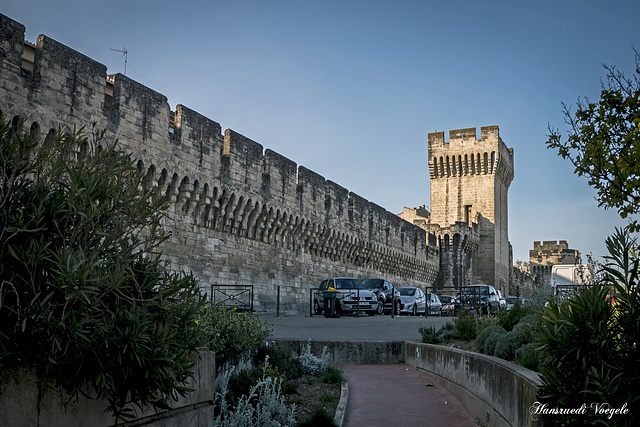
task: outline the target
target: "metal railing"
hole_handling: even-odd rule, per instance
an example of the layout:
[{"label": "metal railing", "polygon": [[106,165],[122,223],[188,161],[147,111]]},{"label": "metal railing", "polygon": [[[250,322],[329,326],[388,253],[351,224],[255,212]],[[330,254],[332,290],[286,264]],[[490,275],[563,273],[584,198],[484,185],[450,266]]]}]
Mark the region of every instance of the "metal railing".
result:
[{"label": "metal railing", "polygon": [[243,311],[254,311],[254,289],[253,285],[211,285],[211,303],[218,305],[224,305],[227,307],[234,307],[238,310]]}]

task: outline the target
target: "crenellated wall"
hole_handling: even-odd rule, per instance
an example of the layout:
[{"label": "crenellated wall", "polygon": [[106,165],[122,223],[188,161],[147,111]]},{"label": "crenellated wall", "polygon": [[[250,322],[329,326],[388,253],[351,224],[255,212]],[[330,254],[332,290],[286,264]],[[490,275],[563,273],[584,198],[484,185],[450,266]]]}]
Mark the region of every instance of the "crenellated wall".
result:
[{"label": "crenellated wall", "polygon": [[437,247],[428,244],[425,231],[314,172],[230,129],[223,132],[219,124],[182,105],[172,111],[165,96],[120,74],[108,75],[105,66],[46,36],[39,36],[35,47],[23,41],[26,27],[0,14],[0,109],[7,118],[19,116],[27,120],[25,126],[43,137],[60,126],[96,126],[105,129],[136,157],[140,171],[146,175],[145,185],[167,195],[171,202],[166,226],[173,234],[162,250],[174,269],[194,272],[207,292],[212,284],[255,285],[256,310],[275,309],[277,286],[281,287],[281,308],[307,309],[309,289],[317,286],[322,278],[333,275],[364,277],[381,276],[401,285],[431,286],[439,272],[439,253]]}]

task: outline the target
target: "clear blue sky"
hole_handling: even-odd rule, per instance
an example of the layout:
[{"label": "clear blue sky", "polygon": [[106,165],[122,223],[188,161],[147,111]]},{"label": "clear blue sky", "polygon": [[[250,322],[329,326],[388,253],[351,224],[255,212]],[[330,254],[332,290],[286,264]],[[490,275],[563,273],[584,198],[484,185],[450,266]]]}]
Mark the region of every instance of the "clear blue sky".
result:
[{"label": "clear blue sky", "polygon": [[640,2],[633,0],[532,1],[312,1],[182,1],[4,0],[0,12],[27,26],[26,39],[32,42],[42,33],[106,65],[109,73],[124,72],[124,55],[109,49],[128,49],[127,75],[167,96],[172,109],[180,103],[246,136],[395,213],[429,203],[427,132],[498,124],[503,141],[515,151],[515,177],[509,192],[509,234],[515,260],[526,260],[535,240],[567,240],[571,248],[599,256],[605,254],[604,239],[624,223],[615,212],[599,209],[586,179],[574,176],[572,166],[545,147],[548,124],[564,129],[561,101],[574,105],[578,97],[598,98],[603,62],[633,72],[633,45],[640,50]]}]

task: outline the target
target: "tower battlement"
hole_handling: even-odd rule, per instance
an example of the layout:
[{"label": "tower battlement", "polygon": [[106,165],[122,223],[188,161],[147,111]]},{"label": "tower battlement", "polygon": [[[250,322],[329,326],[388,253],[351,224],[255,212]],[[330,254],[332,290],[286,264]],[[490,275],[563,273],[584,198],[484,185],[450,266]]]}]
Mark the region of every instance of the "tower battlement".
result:
[{"label": "tower battlement", "polygon": [[480,128],[480,139],[477,139],[477,128],[466,128],[449,131],[449,140],[445,141],[445,132],[428,133],[428,151],[431,192],[431,223],[446,228],[458,223],[478,223],[481,239],[478,246],[478,256],[474,262],[474,275],[476,279],[491,283],[501,289],[505,289],[510,277],[510,248],[507,223],[508,205],[507,201],[508,189],[514,177],[513,149],[507,147],[500,135],[498,126],[485,126]]}]

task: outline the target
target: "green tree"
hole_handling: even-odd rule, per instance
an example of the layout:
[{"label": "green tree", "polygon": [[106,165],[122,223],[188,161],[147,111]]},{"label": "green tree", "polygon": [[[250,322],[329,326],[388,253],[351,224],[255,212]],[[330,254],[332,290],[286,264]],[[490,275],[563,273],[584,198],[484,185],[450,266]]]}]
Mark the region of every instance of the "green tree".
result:
[{"label": "green tree", "polygon": [[[640,212],[640,54],[634,50],[636,70],[632,77],[628,77],[614,66],[602,65],[607,72],[606,79],[600,83],[602,88],[599,101],[578,100],[575,115],[571,114],[571,108],[563,103],[563,111],[569,130],[567,139],[563,140],[558,129],[549,127],[550,134],[546,143],[548,148],[556,149],[560,156],[571,161],[575,168],[575,173],[588,178],[589,185],[596,189],[600,207],[616,209],[623,219]],[[640,230],[637,220],[632,220],[629,225],[631,232]]]},{"label": "green tree", "polygon": [[201,336],[195,320],[203,302],[195,277],[170,273],[157,248],[167,237],[162,225],[166,201],[145,185],[144,178],[129,155],[120,150],[117,143],[105,139],[104,132],[60,131],[42,141],[22,132],[23,122],[6,122],[0,112],[0,363],[32,363],[47,382],[77,392],[83,383],[90,382],[99,396],[105,396],[116,420],[132,416],[133,408],[147,405],[164,406],[168,398],[186,393],[185,384],[193,374],[193,353],[199,344]]}]

